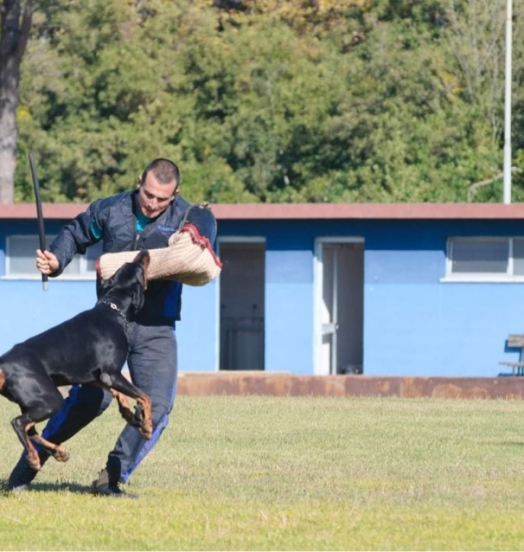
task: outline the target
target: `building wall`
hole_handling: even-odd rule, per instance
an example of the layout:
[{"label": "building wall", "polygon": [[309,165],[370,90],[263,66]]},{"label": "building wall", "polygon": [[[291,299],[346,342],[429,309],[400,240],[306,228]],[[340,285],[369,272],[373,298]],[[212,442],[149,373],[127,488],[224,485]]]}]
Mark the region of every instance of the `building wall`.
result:
[{"label": "building wall", "polygon": [[365,237],[364,329],[364,374],[372,376],[459,376],[492,377],[505,370],[497,363],[502,360],[518,360],[518,351],[505,349],[507,334],[524,332],[524,315],[520,306],[524,301],[524,283],[444,282],[447,238],[451,236],[524,235],[522,224],[517,221],[445,221],[396,220],[384,221],[368,220],[364,221],[331,221],[237,222],[220,224],[220,235],[263,235],[267,236],[266,295],[266,371],[288,371],[299,374],[313,374],[313,304],[314,290],[313,273],[314,243],[315,237],[342,236]]},{"label": "building wall", "polygon": [[523,318],[519,306],[524,298],[524,283],[494,283],[442,282],[445,272],[446,239],[451,235],[522,235],[522,224],[504,221],[492,222],[463,221],[459,222],[400,222],[387,224],[387,233],[369,232],[366,241],[365,288],[365,315],[364,342],[366,375],[430,376],[494,376],[503,370],[497,363],[502,360],[518,360],[517,351],[505,351],[505,341],[509,333],[524,332]]},{"label": "building wall", "polygon": [[[266,371],[314,374],[314,247],[317,236],[350,236],[364,238],[364,374],[370,376],[461,376],[492,377],[504,370],[497,363],[502,360],[517,360],[518,352],[505,350],[507,334],[524,332],[524,283],[470,283],[444,282],[447,237],[457,235],[524,235],[521,222],[508,220],[485,221],[465,220],[343,220],[229,221],[219,221],[219,236],[262,236],[266,238],[265,341]],[[0,280],[0,349],[4,351],[16,343],[93,306],[96,299],[94,281],[50,281],[48,291],[44,292],[38,279],[24,281]],[[200,287],[184,287],[182,320],[177,326],[180,371],[215,371],[218,367],[219,281]],[[5,275],[5,234],[37,232],[34,221],[4,221],[0,222],[0,276]],[[61,221],[51,221],[45,225],[49,234],[57,232]]]},{"label": "building wall", "polygon": [[495,376],[503,370],[497,363],[502,360],[518,360],[518,351],[505,351],[505,341],[509,333],[520,333],[524,331],[524,318],[520,306],[524,299],[524,283],[489,283],[445,282],[441,281],[445,274],[446,241],[449,236],[523,235],[522,223],[507,221],[462,221],[458,222],[446,221],[399,221],[387,223],[387,232],[380,233],[380,225],[368,233],[366,243],[365,288],[365,363],[367,375],[432,376]]}]

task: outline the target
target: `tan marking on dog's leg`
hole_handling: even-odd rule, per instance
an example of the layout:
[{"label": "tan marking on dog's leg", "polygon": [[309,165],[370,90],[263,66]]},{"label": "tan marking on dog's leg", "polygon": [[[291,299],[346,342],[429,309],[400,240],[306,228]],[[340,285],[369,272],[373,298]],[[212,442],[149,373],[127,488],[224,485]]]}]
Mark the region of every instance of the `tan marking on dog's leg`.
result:
[{"label": "tan marking on dog's leg", "polygon": [[[139,427],[139,431],[144,438],[148,440],[151,438],[152,432],[151,401],[148,395],[144,395],[136,400],[141,407],[141,418]],[[119,406],[119,411],[123,418],[129,423],[136,425],[135,417],[134,413],[131,409],[127,396],[122,393],[107,386],[101,382],[97,382],[94,384],[109,391],[116,399]]]},{"label": "tan marking on dog's leg", "polygon": [[30,467],[38,472],[41,468],[40,459],[36,450],[27,432],[36,425],[33,421],[24,428],[25,438],[25,446],[27,453],[27,460]]},{"label": "tan marking on dog's leg", "polygon": [[30,438],[33,442],[37,442],[39,444],[44,448],[48,449],[51,455],[59,462],[65,462],[69,460],[70,456],[68,452],[60,446],[53,443],[44,438],[37,433]]},{"label": "tan marking on dog's leg", "polygon": [[144,438],[148,440],[151,438],[153,429],[152,425],[151,408],[151,401],[148,395],[144,394],[143,396],[137,399],[137,403],[141,406],[141,421],[139,431]]},{"label": "tan marking on dog's leg", "polygon": [[111,388],[103,383],[99,381],[94,384],[95,385],[110,392],[114,398],[116,398],[121,416],[128,422],[132,422],[134,418],[134,414],[131,408],[127,397],[123,394]]},{"label": "tan marking on dog's leg", "polygon": [[122,417],[128,422],[132,422],[134,419],[134,413],[131,408],[130,404],[126,395],[125,395],[120,392],[114,390],[110,390],[110,391],[116,399],[118,403],[119,411]]},{"label": "tan marking on dog's leg", "polygon": [[6,378],[5,379],[5,374],[0,366],[0,392],[1,392],[5,384]]}]

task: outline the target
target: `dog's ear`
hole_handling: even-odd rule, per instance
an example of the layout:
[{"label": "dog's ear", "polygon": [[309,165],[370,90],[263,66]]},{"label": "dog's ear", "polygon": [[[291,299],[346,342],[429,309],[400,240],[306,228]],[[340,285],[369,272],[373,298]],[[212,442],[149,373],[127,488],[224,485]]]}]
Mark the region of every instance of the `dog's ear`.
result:
[{"label": "dog's ear", "polygon": [[134,310],[134,312],[137,312],[141,310],[144,304],[145,300],[144,292],[145,288],[144,286],[144,289],[137,289],[137,290],[133,292],[132,301],[132,306]]},{"label": "dog's ear", "polygon": [[147,275],[150,263],[150,255],[148,250],[142,249],[137,255],[133,261],[133,263],[140,264],[143,270],[143,285],[144,289],[147,289]]},{"label": "dog's ear", "polygon": [[104,297],[109,290],[113,287],[114,283],[114,277],[111,277],[105,280],[99,280],[97,287],[97,294],[98,298],[100,298]]}]

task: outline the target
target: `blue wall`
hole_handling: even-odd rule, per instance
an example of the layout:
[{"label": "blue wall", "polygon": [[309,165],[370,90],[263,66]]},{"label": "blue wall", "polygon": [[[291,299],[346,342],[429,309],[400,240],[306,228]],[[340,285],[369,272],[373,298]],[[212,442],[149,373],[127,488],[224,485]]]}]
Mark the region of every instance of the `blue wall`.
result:
[{"label": "blue wall", "polygon": [[234,222],[220,224],[220,235],[266,235],[266,370],[285,371],[301,374],[313,374],[313,259],[315,238],[333,236],[363,237],[365,241],[364,283],[364,371],[365,375],[426,376],[460,376],[491,377],[505,370],[497,364],[502,360],[518,360],[518,351],[505,349],[507,334],[524,332],[524,316],[519,307],[524,301],[524,283],[496,283],[444,282],[447,238],[451,236],[524,235],[522,223],[513,221],[380,220],[344,221],[320,221]]},{"label": "blue wall", "polygon": [[520,307],[524,298],[524,283],[440,282],[445,274],[446,239],[451,235],[523,235],[522,224],[505,221],[415,222],[401,221],[387,224],[387,232],[369,231],[366,237],[364,362],[366,374],[424,376],[495,376],[503,369],[497,363],[502,360],[518,360],[518,351],[505,351],[505,341],[509,333],[524,333],[524,319]]},{"label": "blue wall", "polygon": [[[368,375],[429,376],[496,376],[502,369],[497,363],[502,360],[518,360],[518,351],[505,350],[505,341],[509,333],[524,333],[524,283],[470,283],[444,282],[447,237],[458,235],[524,235],[519,221],[435,221],[377,220],[343,221],[318,220],[288,221],[219,221],[219,236],[261,236],[266,239],[265,342],[266,371],[313,374],[314,290],[314,245],[316,237],[349,236],[364,238],[364,373]],[[0,350],[6,350],[15,343],[66,319],[95,304],[94,281],[50,281],[49,291],[43,292],[40,280],[14,281],[0,279]],[[184,287],[182,320],[177,327],[181,371],[212,371],[217,369],[218,337],[218,281],[203,287]],[[5,274],[5,234],[36,233],[35,223],[3,220],[0,229],[0,275]],[[47,224],[47,233],[57,233],[60,221]]]},{"label": "blue wall", "polygon": [[[59,281],[50,278],[47,291],[43,292],[41,280],[35,267],[36,280],[0,280],[0,303],[2,311],[0,318],[0,352],[4,352],[15,344],[70,318],[81,311],[92,308],[96,301],[95,280]],[[200,287],[185,286],[183,294],[183,302],[182,321],[177,324],[177,336],[179,348],[179,366],[181,371],[210,371],[215,369],[217,333],[216,305],[217,297],[217,283],[213,282],[206,286]],[[8,228],[5,221],[0,227],[0,276],[5,276],[5,235],[37,234],[36,224],[22,221],[11,221]],[[46,233],[50,235],[57,233],[63,223],[46,220]],[[35,236],[35,252],[38,247],[38,242]]]}]

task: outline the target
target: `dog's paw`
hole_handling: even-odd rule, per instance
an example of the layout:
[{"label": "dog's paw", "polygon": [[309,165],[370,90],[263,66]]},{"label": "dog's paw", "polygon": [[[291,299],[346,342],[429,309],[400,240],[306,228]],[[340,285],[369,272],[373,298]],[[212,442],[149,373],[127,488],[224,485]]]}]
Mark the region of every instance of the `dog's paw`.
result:
[{"label": "dog's paw", "polygon": [[152,435],[152,428],[150,424],[141,424],[139,428],[139,432],[144,439],[149,440],[151,439]]},{"label": "dog's paw", "polygon": [[56,461],[61,462],[66,462],[68,461],[70,457],[69,453],[65,450],[61,448],[56,448],[52,453],[52,454]]}]

